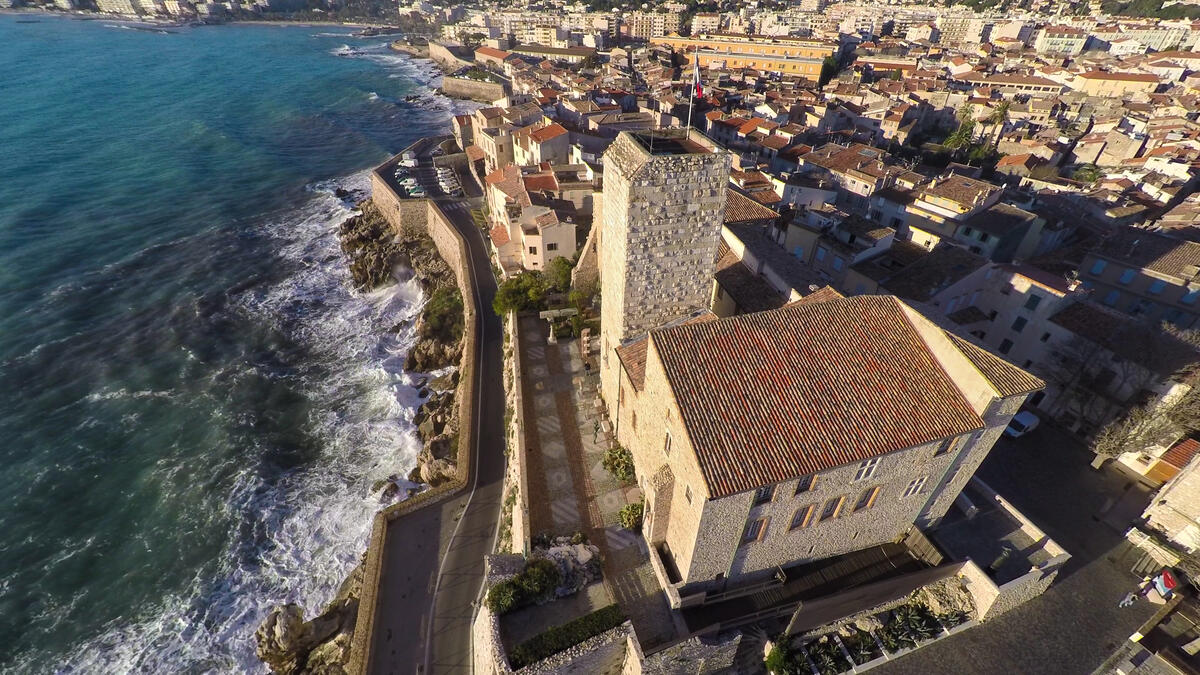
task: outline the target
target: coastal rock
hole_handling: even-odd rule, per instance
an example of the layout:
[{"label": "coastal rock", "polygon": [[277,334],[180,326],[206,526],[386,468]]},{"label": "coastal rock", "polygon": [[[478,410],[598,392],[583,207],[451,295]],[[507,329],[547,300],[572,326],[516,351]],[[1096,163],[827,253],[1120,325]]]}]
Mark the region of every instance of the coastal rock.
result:
[{"label": "coastal rock", "polygon": [[349,645],[356,622],[364,567],[360,564],[345,579],[334,598],[325,607],[321,613],[310,621],[304,621],[302,608],[292,603],[273,608],[255,632],[256,654],[273,672],[280,675],[331,674],[343,673],[349,657]]},{"label": "coastal rock", "polygon": [[434,458],[423,454],[418,458],[421,481],[435,487],[454,478],[457,472],[457,465],[449,460]]}]

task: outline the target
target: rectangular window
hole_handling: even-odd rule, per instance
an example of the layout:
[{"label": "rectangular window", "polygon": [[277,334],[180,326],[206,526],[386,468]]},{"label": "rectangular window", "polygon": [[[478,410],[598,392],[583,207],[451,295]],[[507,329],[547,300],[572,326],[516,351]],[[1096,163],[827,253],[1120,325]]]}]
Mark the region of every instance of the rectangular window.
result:
[{"label": "rectangular window", "polygon": [[921,493],[923,490],[928,477],[924,476],[912,480],[909,484],[904,493],[904,497],[907,497]]},{"label": "rectangular window", "polygon": [[1103,272],[1107,265],[1107,262],[1103,260],[1097,260],[1091,268],[1090,273],[1094,275],[1099,275]]},{"label": "rectangular window", "polygon": [[834,270],[839,271],[843,269],[844,264],[844,260],[840,257],[835,256],[833,260],[833,266]]},{"label": "rectangular window", "polygon": [[867,479],[872,477],[879,462],[879,458],[875,457],[861,462],[857,470],[853,480],[856,481]]},{"label": "rectangular window", "polygon": [[1013,323],[1011,329],[1016,332],[1021,332],[1027,323],[1027,320],[1023,317],[1018,317]]},{"label": "rectangular window", "polygon": [[845,500],[845,496],[839,496],[831,499],[826,502],[822,510],[820,521],[826,521],[835,518],[840,514],[841,508]]},{"label": "rectangular window", "polygon": [[1004,339],[1000,344],[998,350],[1002,354],[1008,354],[1011,349],[1013,345],[1012,341],[1008,339]]},{"label": "rectangular window", "polygon": [[953,437],[943,441],[935,451],[934,456],[940,456],[946,454],[956,448],[962,437]]},{"label": "rectangular window", "polygon": [[813,490],[815,488],[816,478],[816,474],[809,474],[811,475],[801,476],[798,480],[794,495],[794,496],[806,492]]},{"label": "rectangular window", "polygon": [[1043,334],[1040,338],[1041,343],[1042,342],[1046,342],[1050,339],[1051,335],[1049,332]]},{"label": "rectangular window", "polygon": [[988,314],[988,321],[992,321],[997,317],[998,313],[996,310],[991,310]]},{"label": "rectangular window", "polygon": [[861,511],[872,507],[878,495],[880,489],[878,486],[874,486],[863,491],[859,497],[854,507],[855,512]]},{"label": "rectangular window", "polygon": [[546,250],[549,251],[557,251],[558,247],[558,243],[548,243],[546,246]]},{"label": "rectangular window", "polygon": [[774,493],[774,485],[759,488],[756,490],[753,504],[758,505],[772,501]]},{"label": "rectangular window", "polygon": [[688,503],[691,504],[693,500],[692,497],[692,492],[688,484],[685,488],[685,497]]},{"label": "rectangular window", "polygon": [[747,525],[746,531],[743,539],[743,543],[748,543],[760,541],[765,535],[769,518],[760,518],[750,521]]},{"label": "rectangular window", "polygon": [[1105,297],[1103,300],[1104,304],[1111,306],[1115,306],[1119,297],[1119,291],[1115,290],[1111,290]]},{"label": "rectangular window", "polygon": [[1042,300],[1041,296],[1035,294],[1031,294],[1024,305],[1024,308],[1032,311],[1036,309]]},{"label": "rectangular window", "polygon": [[671,450],[671,441],[672,441],[670,432],[666,432],[664,440],[664,454],[669,455]]},{"label": "rectangular window", "polygon": [[537,247],[531,246],[528,249],[529,254],[537,254]]},{"label": "rectangular window", "polygon": [[1156,279],[1150,285],[1148,289],[1148,293],[1157,295],[1161,293],[1165,288],[1166,282],[1162,280]]},{"label": "rectangular window", "polygon": [[1200,289],[1194,289],[1189,291],[1182,296],[1180,301],[1184,304],[1190,305],[1195,304],[1198,298],[1200,298]]},{"label": "rectangular window", "polygon": [[824,247],[818,246],[816,250],[816,258],[818,261],[822,261],[825,259],[827,251]]},{"label": "rectangular window", "polygon": [[793,256],[799,259],[803,259],[804,250],[803,246],[794,246],[793,252]]},{"label": "rectangular window", "polygon": [[812,524],[813,517],[816,509],[815,505],[810,504],[802,507],[796,510],[793,516],[789,530],[793,530],[807,527]]},{"label": "rectangular window", "polygon": [[1134,278],[1136,274],[1135,270],[1131,269],[1127,269],[1122,272],[1119,278],[1119,282],[1122,284],[1127,284],[1131,283]]}]

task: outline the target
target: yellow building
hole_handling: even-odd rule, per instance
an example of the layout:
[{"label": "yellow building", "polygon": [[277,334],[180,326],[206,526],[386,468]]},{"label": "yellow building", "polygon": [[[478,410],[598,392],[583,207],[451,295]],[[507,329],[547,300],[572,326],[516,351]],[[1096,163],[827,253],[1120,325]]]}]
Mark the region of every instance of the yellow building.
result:
[{"label": "yellow building", "polygon": [[650,40],[652,45],[668,46],[675,51],[684,52],[685,60],[690,66],[693,53],[698,56],[700,67],[732,69],[750,68],[810,77],[814,79],[819,77],[824,59],[835,54],[838,48],[834,44],[818,40],[782,37],[716,34],[691,37],[667,36]]}]

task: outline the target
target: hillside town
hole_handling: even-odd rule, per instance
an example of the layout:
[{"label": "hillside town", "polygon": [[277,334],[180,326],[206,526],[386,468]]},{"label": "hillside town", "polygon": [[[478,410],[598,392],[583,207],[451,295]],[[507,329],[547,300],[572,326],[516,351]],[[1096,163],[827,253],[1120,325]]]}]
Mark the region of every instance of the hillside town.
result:
[{"label": "hillside town", "polygon": [[[481,102],[428,151],[407,150],[374,172],[374,199],[401,229],[420,208],[422,222],[463,221],[484,246],[499,284],[490,307],[503,320],[506,466],[497,542],[483,564],[481,596],[470,608],[470,651],[452,666],[424,654],[433,671],[677,673],[1007,672],[1200,673],[1200,458],[1200,332],[1200,22],[1111,17],[1100,3],[1027,2],[986,7],[804,2],[793,6],[757,3],[705,12],[682,2],[631,12],[548,3],[519,7],[412,6],[440,30],[393,45],[441,66],[443,92]],[[376,627],[361,647],[363,672],[405,672]],[[379,604],[365,622],[389,622],[401,608]]]}]

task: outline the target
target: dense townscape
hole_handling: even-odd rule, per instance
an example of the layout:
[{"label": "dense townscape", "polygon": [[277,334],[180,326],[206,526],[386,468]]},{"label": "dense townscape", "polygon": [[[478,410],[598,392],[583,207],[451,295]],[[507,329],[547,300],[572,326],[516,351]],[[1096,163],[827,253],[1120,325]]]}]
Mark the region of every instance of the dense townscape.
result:
[{"label": "dense townscape", "polygon": [[[1200,557],[1200,389],[1200,25],[1197,5],[1032,1],[928,6],[908,3],[617,3],[370,6],[158,0],[55,0],[55,8],[178,20],[332,16],[409,29],[390,48],[437,64],[443,94],[479,104],[451,120],[448,134],[423,139],[371,172],[372,194],[349,235],[356,282],[367,290],[390,275],[400,251],[419,257],[429,302],[419,329],[427,344],[412,371],[443,371],[422,390],[420,463],[409,479],[432,488],[382,510],[366,556],[334,613],[306,623],[295,607],[273,614],[258,632],[259,653],[277,672],[678,673],[1007,672],[1200,673]],[[385,503],[400,497],[400,479],[385,486]]]},{"label": "dense townscape", "polygon": [[[576,7],[410,8],[438,30],[394,42],[393,49],[438,63],[444,93],[484,104],[452,119],[451,133],[399,154],[373,172],[373,201],[397,233],[416,226],[454,234],[442,254],[466,275],[485,255],[498,283],[493,296],[477,274],[462,290],[481,317],[496,312],[499,332],[464,350],[464,364],[502,352],[503,389],[461,414],[503,419],[502,434],[466,439],[450,466],[485,461],[490,448],[507,456],[493,476],[458,483],[497,490],[485,506],[461,503],[453,519],[484,533],[499,513],[495,541],[485,536],[483,561],[443,529],[441,555],[457,572],[413,575],[386,543],[364,563],[379,590],[360,609],[346,668],[361,672],[632,672],[1102,672],[1196,672],[1193,578],[1200,539],[1199,400],[1193,386],[1200,350],[1200,195],[1196,194],[1200,145],[1200,27],[1187,19],[1118,19],[1100,5],[1037,3],[1002,8],[806,2],[793,6],[700,7],[670,2],[653,11]],[[411,596],[430,609],[416,619],[388,601]],[[477,595],[443,587],[463,575],[483,586]],[[381,527],[393,538],[410,528],[400,516]],[[420,640],[396,641],[415,625]]]}]

